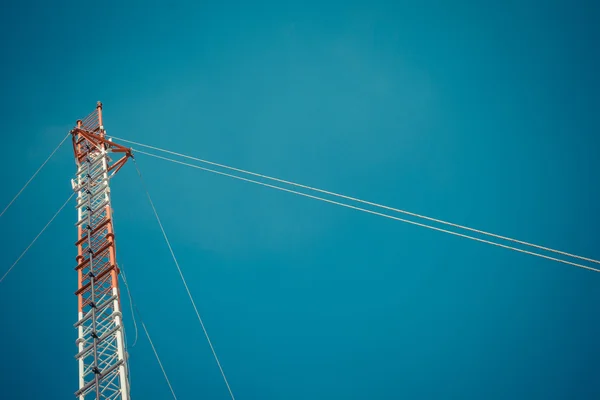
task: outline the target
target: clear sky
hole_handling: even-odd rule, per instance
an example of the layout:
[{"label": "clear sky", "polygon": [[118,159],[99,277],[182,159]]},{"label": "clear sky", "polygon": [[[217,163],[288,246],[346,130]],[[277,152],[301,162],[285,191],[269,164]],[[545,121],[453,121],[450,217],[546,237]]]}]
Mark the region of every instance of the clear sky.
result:
[{"label": "clear sky", "polygon": [[[123,137],[599,259],[599,69],[600,7],[598,1],[399,1],[291,2],[107,1],[92,2],[8,1],[0,14],[1,71],[0,126],[4,147],[0,167],[2,209],[71,127],[103,101],[107,134]],[[597,312],[600,274],[586,271],[187,168],[139,155],[138,161],[237,399],[241,400],[360,399],[591,399],[600,397],[600,325]],[[72,203],[0,286],[0,399],[70,399],[77,388],[75,266],[76,212]],[[132,165],[127,165],[111,184],[119,260],[127,272],[132,291],[180,399],[225,399],[229,397]],[[68,196],[75,165],[68,142],[1,220],[0,274],[5,271]],[[141,330],[137,345],[130,349],[133,399],[168,399],[171,395]],[[124,298],[126,329],[130,346],[136,333]]]}]

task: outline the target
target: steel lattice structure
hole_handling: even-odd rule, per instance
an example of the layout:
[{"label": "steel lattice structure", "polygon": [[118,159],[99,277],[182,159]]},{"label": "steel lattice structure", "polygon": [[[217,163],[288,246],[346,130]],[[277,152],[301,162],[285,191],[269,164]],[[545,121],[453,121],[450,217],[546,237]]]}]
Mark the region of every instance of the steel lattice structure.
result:
[{"label": "steel lattice structure", "polygon": [[[79,389],[74,395],[80,400],[92,399],[129,400],[128,371],[118,281],[119,269],[116,262],[115,243],[110,196],[110,179],[125,163],[131,155],[131,150],[106,139],[102,119],[102,104],[98,102],[96,110],[83,120],[77,121],[77,126],[71,131],[77,170],[76,178],[72,181],[73,189],[77,194],[77,223],[78,239],[75,244],[78,250],[77,261],[78,289],[75,293],[78,299],[78,321],[75,325],[78,331],[77,347],[79,351],[76,356],[79,363]],[[115,162],[112,157],[118,156]]]}]

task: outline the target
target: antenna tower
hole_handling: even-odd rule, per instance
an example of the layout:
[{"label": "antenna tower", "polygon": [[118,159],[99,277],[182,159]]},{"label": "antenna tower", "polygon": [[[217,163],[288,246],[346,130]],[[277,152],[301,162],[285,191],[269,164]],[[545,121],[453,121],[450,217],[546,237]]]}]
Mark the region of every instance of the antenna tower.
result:
[{"label": "antenna tower", "polygon": [[78,299],[78,320],[75,326],[78,331],[78,352],[75,357],[79,364],[79,389],[74,395],[80,400],[97,399],[130,400],[123,322],[121,311],[118,281],[119,269],[116,262],[115,241],[110,194],[110,180],[132,155],[130,149],[106,139],[102,116],[102,103],[98,102],[95,110],[83,120],[79,120],[71,132],[77,169],[76,178],[71,181],[73,189],[77,194],[77,231],[78,239],[75,244],[78,252],[76,269],[78,278],[78,289],[75,293]]}]

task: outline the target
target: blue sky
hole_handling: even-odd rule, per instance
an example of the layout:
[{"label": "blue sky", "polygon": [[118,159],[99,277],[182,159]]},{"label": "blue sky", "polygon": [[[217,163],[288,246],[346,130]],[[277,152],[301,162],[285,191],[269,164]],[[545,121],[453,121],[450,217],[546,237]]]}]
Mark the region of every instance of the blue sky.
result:
[{"label": "blue sky", "polygon": [[[86,116],[100,99],[103,103],[107,133],[600,259],[597,234],[600,221],[598,177],[600,61],[597,48],[600,11],[597,1],[518,1],[501,2],[442,1],[405,2],[361,1],[335,2],[143,2],[11,2],[0,16],[0,40],[3,54],[0,111],[5,150],[0,163],[0,205],[7,203],[79,117]],[[138,161],[237,399],[532,399],[598,398],[599,324],[596,309],[600,278],[594,273],[186,168],[139,155]],[[0,287],[0,397],[8,399],[68,399],[77,388],[76,337],[75,208],[67,208]],[[228,395],[132,165],[127,165],[112,183],[119,260],[179,398],[228,399]],[[68,196],[75,166],[69,145],[65,145],[0,222],[2,273],[6,270]],[[168,399],[170,394],[141,330],[138,344],[130,349],[133,399]],[[125,321],[130,345],[135,335],[131,317],[126,308]]]}]

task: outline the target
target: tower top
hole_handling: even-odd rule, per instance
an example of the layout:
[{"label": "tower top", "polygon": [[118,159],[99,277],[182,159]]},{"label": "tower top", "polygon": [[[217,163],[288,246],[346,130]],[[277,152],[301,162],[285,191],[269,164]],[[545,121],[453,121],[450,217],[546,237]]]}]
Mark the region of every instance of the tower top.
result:
[{"label": "tower top", "polygon": [[103,104],[102,103],[101,101],[97,101],[97,109],[102,109]]}]

